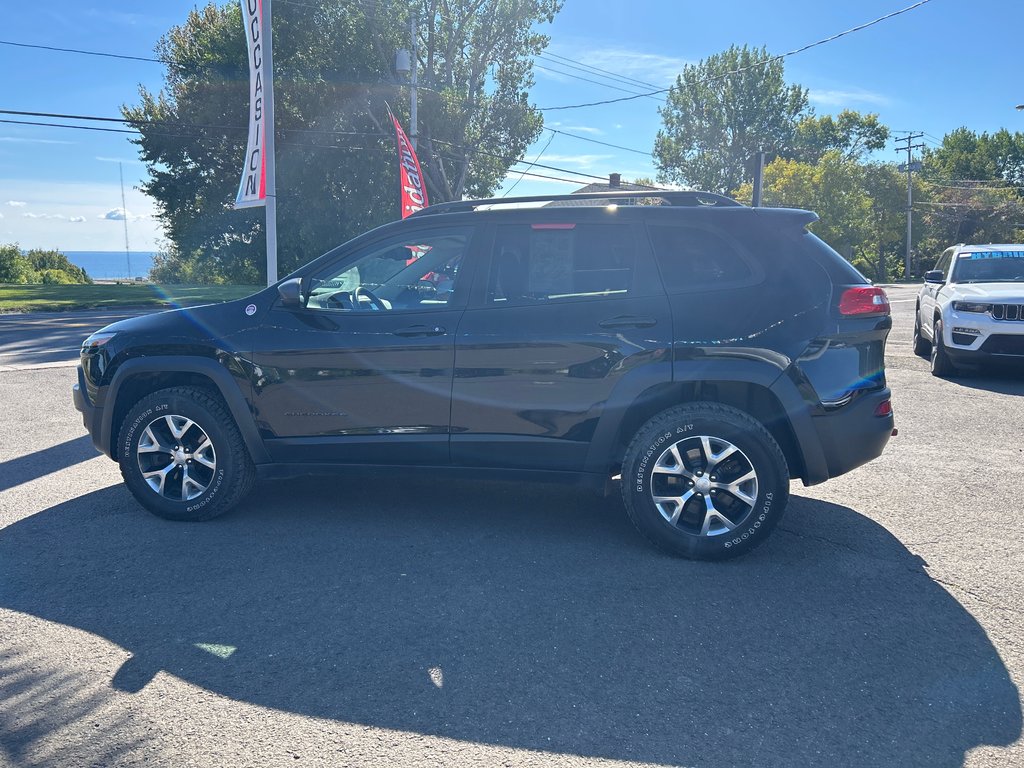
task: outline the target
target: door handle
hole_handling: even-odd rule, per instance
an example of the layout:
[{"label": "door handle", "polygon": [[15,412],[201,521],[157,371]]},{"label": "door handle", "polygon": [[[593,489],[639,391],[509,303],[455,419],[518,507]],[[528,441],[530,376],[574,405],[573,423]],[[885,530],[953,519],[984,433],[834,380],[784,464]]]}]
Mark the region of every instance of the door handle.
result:
[{"label": "door handle", "polygon": [[414,325],[392,331],[393,335],[405,337],[430,336],[436,336],[445,335],[447,331],[443,326]]},{"label": "door handle", "polygon": [[647,316],[623,315],[603,320],[598,323],[600,327],[609,329],[630,328],[645,328],[654,326],[658,322],[655,318]]}]

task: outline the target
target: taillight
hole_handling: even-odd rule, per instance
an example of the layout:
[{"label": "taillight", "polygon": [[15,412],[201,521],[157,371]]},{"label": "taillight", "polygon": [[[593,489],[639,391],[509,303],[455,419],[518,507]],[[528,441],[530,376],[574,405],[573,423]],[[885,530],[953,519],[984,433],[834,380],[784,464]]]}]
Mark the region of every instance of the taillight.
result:
[{"label": "taillight", "polygon": [[890,400],[887,399],[880,403],[876,408],[873,415],[880,417],[884,417],[892,415],[893,411]]},{"label": "taillight", "polygon": [[890,314],[890,305],[884,290],[874,286],[859,286],[846,289],[843,293],[839,305],[839,311],[841,315]]}]

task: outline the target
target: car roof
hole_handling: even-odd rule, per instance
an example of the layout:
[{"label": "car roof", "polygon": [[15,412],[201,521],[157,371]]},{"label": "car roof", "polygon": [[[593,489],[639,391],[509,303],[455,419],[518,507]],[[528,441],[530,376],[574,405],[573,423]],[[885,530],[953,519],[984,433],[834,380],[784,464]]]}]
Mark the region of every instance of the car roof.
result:
[{"label": "car roof", "polygon": [[1004,251],[1009,250],[1020,251],[1024,251],[1024,244],[991,244],[969,245],[963,245],[957,246],[957,252],[962,253],[977,253],[995,251]]}]

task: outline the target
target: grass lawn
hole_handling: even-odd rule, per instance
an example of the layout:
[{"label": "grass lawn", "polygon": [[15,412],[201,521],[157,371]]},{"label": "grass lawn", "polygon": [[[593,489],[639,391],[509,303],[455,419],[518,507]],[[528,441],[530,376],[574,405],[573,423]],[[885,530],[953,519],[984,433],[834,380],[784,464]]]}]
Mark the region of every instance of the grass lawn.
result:
[{"label": "grass lawn", "polygon": [[238,286],[232,285],[210,286],[160,285],[145,283],[126,283],[120,284],[64,285],[38,285],[0,284],[0,312],[57,311],[110,307],[164,307],[169,308],[225,301],[247,296],[260,290],[263,286]]}]

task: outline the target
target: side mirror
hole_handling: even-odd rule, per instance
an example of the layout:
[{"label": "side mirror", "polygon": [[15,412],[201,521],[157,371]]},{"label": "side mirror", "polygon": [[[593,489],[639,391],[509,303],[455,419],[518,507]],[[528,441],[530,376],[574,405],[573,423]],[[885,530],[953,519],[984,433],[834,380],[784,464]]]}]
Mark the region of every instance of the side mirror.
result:
[{"label": "side mirror", "polygon": [[278,285],[278,290],[282,306],[293,308],[298,308],[303,306],[302,283],[302,278],[293,278]]},{"label": "side mirror", "polygon": [[936,283],[941,284],[945,282],[944,278],[944,274],[942,270],[930,270],[925,273],[924,279],[926,283]]}]

